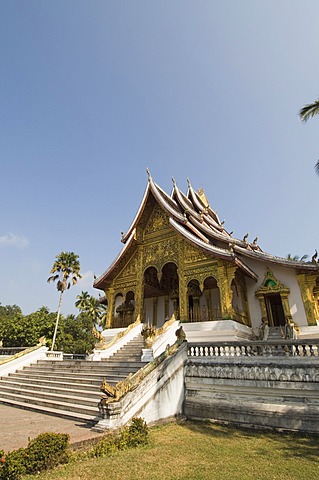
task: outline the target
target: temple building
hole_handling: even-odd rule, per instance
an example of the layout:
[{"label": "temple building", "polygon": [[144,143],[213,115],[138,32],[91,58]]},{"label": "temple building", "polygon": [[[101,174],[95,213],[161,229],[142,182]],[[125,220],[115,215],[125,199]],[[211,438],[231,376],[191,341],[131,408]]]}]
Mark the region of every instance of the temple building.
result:
[{"label": "temple building", "polygon": [[183,323],[195,325],[204,324],[221,331],[226,324],[239,327],[243,337],[250,338],[257,335],[262,323],[274,327],[284,328],[287,323],[293,322],[301,336],[318,336],[318,326],[319,266],[314,256],[310,262],[293,261],[266,253],[258,246],[257,239],[250,243],[247,235],[242,240],[234,238],[224,227],[217,214],[211,207],[202,189],[195,191],[189,181],[186,195],[179,189],[174,180],[171,195],[165,193],[154,181],[148,171],[148,182],[142,201],[135,217],[127,232],[122,235],[123,249],[108,269],[94,283],[94,287],[105,292],[104,302],[108,305],[107,324],[108,328],[125,327],[137,320],[160,326],[173,315]]}]

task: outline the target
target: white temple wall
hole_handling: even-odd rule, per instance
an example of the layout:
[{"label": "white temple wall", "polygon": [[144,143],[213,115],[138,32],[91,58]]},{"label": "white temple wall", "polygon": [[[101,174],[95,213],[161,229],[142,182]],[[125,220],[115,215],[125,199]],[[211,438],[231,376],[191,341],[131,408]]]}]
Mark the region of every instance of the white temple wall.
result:
[{"label": "white temple wall", "polygon": [[247,291],[249,305],[252,324],[253,329],[259,328],[261,324],[261,310],[259,301],[255,294],[256,290],[260,287],[264,280],[267,267],[271,270],[275,277],[277,279],[286,287],[290,288],[290,294],[288,295],[288,299],[291,313],[293,320],[299,326],[307,326],[308,324],[300,291],[297,279],[293,268],[282,267],[274,265],[270,263],[268,264],[253,260],[246,257],[244,260],[247,265],[259,276],[257,283],[251,279],[246,279]]}]

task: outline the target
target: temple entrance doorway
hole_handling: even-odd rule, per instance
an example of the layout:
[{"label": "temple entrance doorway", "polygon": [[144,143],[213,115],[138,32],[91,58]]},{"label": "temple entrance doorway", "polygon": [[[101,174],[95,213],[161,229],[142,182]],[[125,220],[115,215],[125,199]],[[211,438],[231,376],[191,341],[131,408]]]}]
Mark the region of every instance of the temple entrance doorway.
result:
[{"label": "temple entrance doorway", "polygon": [[160,272],[154,267],[148,267],[144,273],[144,297],[143,322],[148,323],[151,325],[160,326],[168,319],[172,317],[173,312],[178,320],[179,316],[179,281],[176,264],[170,262],[165,264]]},{"label": "temple entrance doorway", "polygon": [[195,279],[190,280],[187,286],[188,308],[188,322],[199,322],[215,320],[221,320],[220,294],[216,279],[213,277],[207,277],[204,282],[204,288],[201,292],[199,281]]},{"label": "temple entrance doorway", "polygon": [[277,327],[281,326],[285,326],[285,316],[281,296],[280,294],[270,294],[265,296],[265,301],[268,320],[269,326]]}]

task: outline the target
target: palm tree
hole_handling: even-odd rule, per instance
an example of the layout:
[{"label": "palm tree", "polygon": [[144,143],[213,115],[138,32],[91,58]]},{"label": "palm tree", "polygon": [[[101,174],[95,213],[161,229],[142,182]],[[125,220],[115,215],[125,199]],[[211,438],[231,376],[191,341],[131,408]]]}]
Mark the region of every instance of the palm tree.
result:
[{"label": "palm tree", "polygon": [[306,122],[311,118],[319,114],[319,99],[311,103],[306,105],[300,110],[299,114],[301,121]]},{"label": "palm tree", "polygon": [[82,311],[86,311],[88,307],[90,299],[91,298],[88,292],[86,292],[82,291],[80,295],[77,295],[76,299],[77,299],[75,303],[75,307]]},{"label": "palm tree", "polygon": [[[302,122],[306,122],[311,118],[317,115],[319,115],[319,99],[318,99],[312,103],[306,105],[300,110],[299,115],[300,118]],[[319,160],[318,160],[315,166],[315,170],[318,175],[319,175]]]},{"label": "palm tree", "polygon": [[100,302],[97,298],[89,295],[88,292],[83,292],[75,298],[78,300],[75,302],[75,306],[88,315],[94,325],[102,325],[105,323],[107,310],[106,306]]},{"label": "palm tree", "polygon": [[56,259],[50,272],[52,275],[47,280],[48,283],[57,281],[57,289],[60,293],[59,303],[58,307],[57,316],[53,338],[52,342],[51,351],[53,351],[54,345],[55,343],[58,326],[61,308],[62,300],[63,293],[73,285],[75,285],[82,276],[80,273],[80,267],[79,256],[72,252],[63,252],[56,256]]},{"label": "palm tree", "polygon": [[86,312],[89,316],[91,319],[93,324],[96,325],[103,325],[104,319],[105,321],[106,311],[106,307],[105,305],[100,303],[98,299],[92,296],[91,296],[88,303],[88,308],[87,306]]}]

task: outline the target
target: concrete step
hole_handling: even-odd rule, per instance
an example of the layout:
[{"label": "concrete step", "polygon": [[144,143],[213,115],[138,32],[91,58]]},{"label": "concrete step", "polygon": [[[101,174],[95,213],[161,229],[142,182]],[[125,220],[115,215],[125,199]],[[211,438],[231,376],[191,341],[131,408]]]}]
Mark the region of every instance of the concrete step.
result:
[{"label": "concrete step", "polygon": [[78,376],[68,374],[63,372],[58,375],[44,375],[43,372],[27,372],[21,371],[16,374],[11,374],[10,377],[19,378],[15,375],[19,375],[20,379],[22,375],[22,377],[32,379],[30,380],[43,379],[65,382],[71,381],[73,383],[86,383],[99,384],[105,379],[109,380],[118,381],[125,379],[127,377],[127,373],[117,374],[111,370],[111,373],[106,372],[104,375],[96,374],[89,374]]},{"label": "concrete step", "polygon": [[32,373],[53,376],[57,375],[64,376],[81,376],[86,377],[95,376],[93,375],[102,377],[108,374],[116,373],[128,375],[128,374],[141,368],[140,365],[124,366],[114,364],[114,366],[108,365],[110,364],[105,364],[105,367],[103,369],[95,370],[82,370],[80,371],[76,369],[49,369],[41,368],[35,369],[30,369],[30,367],[26,367],[18,373],[34,374]]},{"label": "concrete step", "polygon": [[98,403],[101,397],[100,386],[104,379],[112,385],[124,380],[130,373],[134,373],[147,363],[141,362],[141,356],[143,345],[143,338],[139,336],[122,348],[111,357],[99,362],[95,362],[83,360],[65,360],[61,361],[47,360],[42,360],[0,379],[0,402],[15,406],[69,418],[93,422],[98,415]]},{"label": "concrete step", "polygon": [[[8,390],[17,391],[21,391],[24,393],[27,391],[40,391],[46,394],[50,394],[65,395],[66,388],[62,386],[57,386],[60,384],[53,385],[52,383],[48,385],[44,385],[40,383],[31,383],[25,384],[18,382],[2,381],[0,391],[10,391]],[[100,392],[99,387],[94,388],[91,384],[90,388],[83,389],[79,389],[77,385],[72,387],[69,383],[67,386],[67,391],[69,396],[73,396],[81,401],[81,403],[87,399],[91,399],[97,397],[99,402]]]},{"label": "concrete step", "polygon": [[[11,385],[12,386],[1,385],[1,396],[9,395],[20,396],[18,397],[25,396],[31,397],[34,399],[38,398],[44,401],[54,402],[58,401],[73,405],[72,408],[75,406],[97,408],[97,405],[101,396],[100,392],[95,392],[89,396],[80,395],[80,392],[69,390],[67,395],[65,390],[60,389],[60,391],[48,389],[45,389],[45,387],[39,388],[35,385],[31,385],[26,388],[21,389],[19,385],[15,386]],[[83,393],[87,395],[87,391]]]},{"label": "concrete step", "polygon": [[34,384],[38,386],[38,388],[49,387],[53,389],[57,388],[62,389],[68,389],[81,392],[95,392],[99,391],[101,383],[99,380],[93,383],[75,382],[66,381],[55,379],[54,380],[39,378],[33,378],[21,376],[15,376],[13,377],[9,376],[1,379],[0,388],[1,390],[1,385],[20,385],[23,390],[25,385],[29,386],[30,384]]},{"label": "concrete step", "polygon": [[56,400],[46,400],[40,397],[41,396],[19,394],[18,401],[17,398],[17,394],[15,393],[1,392],[0,395],[1,401],[6,400],[12,403],[27,404],[31,407],[32,406],[42,407],[42,410],[55,409],[60,413],[62,411],[69,413],[71,412],[76,414],[83,418],[90,419],[92,420],[98,416],[98,406],[93,407],[89,406],[83,406],[69,403],[64,401]]},{"label": "concrete step", "polygon": [[46,407],[45,409],[41,406],[33,404],[26,402],[22,402],[16,399],[5,398],[0,395],[0,403],[8,405],[15,407],[46,414],[59,417],[73,420],[87,423],[89,425],[93,426],[98,420],[95,416],[89,415],[83,413],[73,412],[68,410],[62,411],[64,410],[54,408]]},{"label": "concrete step", "polygon": [[86,372],[88,371],[103,372],[108,365],[112,367],[118,367],[126,369],[129,368],[141,368],[141,366],[145,365],[145,362],[137,361],[121,361],[115,358],[108,358],[110,359],[105,359],[98,362],[88,362],[84,365],[80,366],[74,363],[70,364],[66,364],[63,362],[56,362],[56,364],[50,364],[46,365],[45,363],[37,364],[33,364],[23,368],[29,370],[35,369],[43,371],[44,370],[48,372],[53,371]]}]

